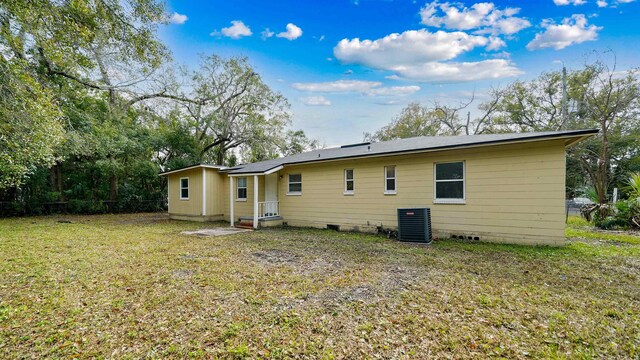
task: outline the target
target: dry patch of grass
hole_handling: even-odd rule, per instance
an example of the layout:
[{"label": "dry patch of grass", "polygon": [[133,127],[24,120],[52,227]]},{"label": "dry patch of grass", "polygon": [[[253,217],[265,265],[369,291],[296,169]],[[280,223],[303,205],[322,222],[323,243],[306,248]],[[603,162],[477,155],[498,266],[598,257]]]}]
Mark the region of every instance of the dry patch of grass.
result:
[{"label": "dry patch of grass", "polygon": [[0,358],[45,357],[99,357],[290,358],[390,358],[479,357],[540,358],[638,357],[640,344],[640,246],[631,243],[625,246],[573,242],[562,248],[531,247],[439,241],[430,246],[408,245],[376,236],[307,229],[276,229],[208,238],[180,235],[182,231],[203,228],[202,224],[171,221],[160,215],[65,216],[72,223],[59,223],[60,216],[0,220]]}]

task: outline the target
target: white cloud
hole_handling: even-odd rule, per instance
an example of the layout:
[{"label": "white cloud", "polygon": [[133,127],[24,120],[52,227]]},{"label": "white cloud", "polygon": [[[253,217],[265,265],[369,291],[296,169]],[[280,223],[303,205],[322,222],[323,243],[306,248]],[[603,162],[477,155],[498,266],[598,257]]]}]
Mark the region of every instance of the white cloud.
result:
[{"label": "white cloud", "polygon": [[325,35],[321,35],[318,40],[320,42],[321,42],[325,39]]},{"label": "white cloud", "polygon": [[393,99],[389,100],[377,101],[375,103],[379,105],[397,105],[402,104],[402,101],[397,99]]},{"label": "white cloud", "polygon": [[489,43],[486,47],[487,52],[488,51],[494,51],[506,46],[506,43],[501,38],[497,37],[490,37],[489,39]]},{"label": "white cloud", "polygon": [[290,86],[297,90],[315,92],[364,92],[374,87],[378,87],[382,83],[375,81],[349,80],[337,80],[339,81],[314,83],[294,83]]},{"label": "white cloud", "polygon": [[268,28],[265,28],[265,30],[261,32],[261,37],[264,41],[265,40],[268,38],[273,37],[275,33]]},{"label": "white cloud", "polygon": [[249,27],[245,25],[242,21],[238,20],[233,20],[235,21],[231,21],[231,26],[226,28],[222,28],[220,32],[215,31],[210,34],[212,36],[218,36],[222,35],[234,39],[240,39],[241,37],[250,36],[253,34]]},{"label": "white cloud", "polygon": [[439,31],[432,33],[425,29],[405,31],[401,34],[394,33],[377,40],[344,39],[340,41],[334,49],[335,57],[345,63],[356,63],[379,69],[386,69],[399,63],[411,63],[448,60],[453,58],[478,46],[484,46],[489,42],[486,37],[470,35],[463,32],[449,32]]},{"label": "white cloud", "polygon": [[330,106],[331,104],[330,100],[329,100],[323,96],[313,96],[309,97],[306,97],[300,98],[300,101],[309,106]]},{"label": "white cloud", "polygon": [[474,81],[486,79],[495,79],[520,75],[523,73],[509,61],[504,59],[492,59],[476,62],[468,62],[450,63],[432,62],[414,65],[399,65],[392,70],[401,78],[419,81],[438,83],[444,83]]},{"label": "white cloud", "polygon": [[286,31],[278,34],[276,36],[280,38],[285,38],[291,41],[296,39],[300,37],[303,33],[301,28],[292,23],[288,23],[286,26]]},{"label": "white cloud", "polygon": [[559,6],[574,5],[574,6],[581,5],[585,4],[587,2],[584,0],[553,0],[554,4]]},{"label": "white cloud", "polygon": [[489,38],[467,34],[463,32],[448,32],[440,31],[433,33],[423,29],[416,31],[407,31],[401,34],[392,34],[380,39],[374,40],[344,39],[338,43],[334,49],[335,57],[345,63],[354,63],[377,69],[390,71],[394,74],[387,78],[412,80],[428,82],[451,82],[470,81],[484,79],[493,79],[518,75],[523,73],[509,61],[504,59],[494,59],[477,62],[447,63],[441,61],[450,60],[477,47],[486,46],[488,50],[496,50],[504,46],[504,41],[496,37]]},{"label": "white cloud", "polygon": [[178,12],[173,12],[168,18],[168,22],[174,24],[181,25],[185,23],[188,19],[188,18],[186,15],[177,13]]},{"label": "white cloud", "polygon": [[[410,86],[400,86],[382,87],[382,82],[373,81],[351,80],[337,80],[339,81],[315,83],[295,83],[291,85],[294,89],[311,92],[336,93],[359,93],[371,97],[400,97],[410,95],[415,93],[421,89],[419,86],[412,85]],[[330,101],[322,96],[312,96],[299,99],[308,105],[330,105]]]},{"label": "white cloud", "polygon": [[452,30],[475,30],[479,33],[486,33],[510,35],[514,34],[525,28],[531,26],[530,22],[524,18],[513,16],[518,14],[521,9],[509,7],[501,9],[497,7],[492,2],[483,2],[467,7],[460,3],[453,3],[447,2],[439,3],[437,0],[426,4],[420,11],[420,15],[422,20],[422,24],[435,27],[442,27]]},{"label": "white cloud", "polygon": [[611,5],[611,7],[617,7],[617,5],[622,4],[631,3],[637,1],[635,0],[620,0],[614,1],[611,3],[606,2],[608,1],[601,0],[597,0],[596,3],[599,6],[597,7],[603,8],[608,6]]},{"label": "white cloud", "polygon": [[543,20],[541,26],[545,29],[543,32],[536,34],[535,38],[527,45],[527,49],[532,50],[536,50],[546,48],[552,48],[559,50],[571,45],[589,41],[593,41],[597,39],[598,33],[602,28],[595,25],[588,25],[586,17],[581,14],[577,14],[569,18],[564,18],[561,24],[556,24],[553,20],[549,19]]},{"label": "white cloud", "polygon": [[394,86],[390,87],[385,87],[375,88],[365,91],[365,94],[369,96],[403,96],[410,95],[420,90],[420,86]]}]

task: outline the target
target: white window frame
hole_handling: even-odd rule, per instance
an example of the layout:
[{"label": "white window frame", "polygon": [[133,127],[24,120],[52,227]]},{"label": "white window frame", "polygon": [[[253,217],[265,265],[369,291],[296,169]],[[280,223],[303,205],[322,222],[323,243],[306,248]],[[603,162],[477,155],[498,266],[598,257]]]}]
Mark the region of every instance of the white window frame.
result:
[{"label": "white window frame", "polygon": [[[458,161],[454,161],[438,162],[434,163],[433,172],[433,180],[434,178],[433,187],[433,204],[466,204],[466,161],[462,160]],[[463,176],[462,180],[463,186],[463,196],[461,199],[441,198],[436,198],[437,194],[436,185],[439,182],[449,182],[460,181],[459,179],[437,180],[436,175],[437,165],[442,164],[449,164],[452,163],[463,163]]]},{"label": "white window frame", "polygon": [[[298,196],[302,195],[302,191],[290,191],[290,185],[293,184],[300,184],[300,188],[302,189],[302,173],[292,173],[287,175],[288,182],[287,187],[287,191],[286,195],[293,196]],[[291,176],[294,175],[299,175],[300,177],[300,181],[298,182],[291,182]]]},{"label": "white window frame", "polygon": [[[387,166],[384,166],[383,171],[384,169],[384,194],[387,195],[393,195],[397,194],[397,166],[395,165],[391,165]],[[394,181],[394,190],[389,190],[387,187],[387,180],[391,179],[395,180]],[[387,169],[391,167],[395,168],[394,169],[394,176],[392,177],[387,177]]]},{"label": "white window frame", "polygon": [[[344,190],[343,194],[346,195],[354,195],[355,187],[355,172],[353,168],[349,168],[351,169],[344,169]],[[347,184],[350,180],[353,184],[353,190],[347,190]],[[347,171],[351,171],[351,175],[352,175],[351,179],[347,179]]]},{"label": "white window frame", "polygon": [[[190,181],[189,177],[181,177],[179,180],[179,192],[180,200],[189,200],[190,192]],[[187,191],[187,197],[183,197],[182,195],[183,193],[183,189],[186,189]],[[187,186],[185,187],[183,187],[182,182],[185,178],[187,181]]]},{"label": "white window frame", "polygon": [[[236,201],[242,202],[246,202],[247,201],[248,191],[248,182],[247,177],[238,177],[236,180]],[[239,197],[238,193],[239,191],[239,189],[243,189],[244,188],[245,190],[245,197],[243,198]],[[240,181],[239,180],[241,179],[245,179],[245,185],[246,186],[242,187],[239,186]]]}]

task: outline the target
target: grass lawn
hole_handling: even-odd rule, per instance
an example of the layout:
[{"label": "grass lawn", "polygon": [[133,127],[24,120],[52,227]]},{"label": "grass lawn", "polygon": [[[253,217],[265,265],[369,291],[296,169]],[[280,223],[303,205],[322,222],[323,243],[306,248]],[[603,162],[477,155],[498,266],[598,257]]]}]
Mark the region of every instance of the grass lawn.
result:
[{"label": "grass lawn", "polygon": [[576,239],[562,248],[511,246],[444,240],[425,246],[405,244],[377,236],[306,229],[275,229],[217,237],[183,236],[180,231],[204,228],[203,224],[167,220],[162,214],[44,217],[0,220],[0,358],[119,358],[123,357],[266,358],[461,358],[494,357],[517,358],[640,358],[640,241],[608,239],[573,220],[567,232]]}]

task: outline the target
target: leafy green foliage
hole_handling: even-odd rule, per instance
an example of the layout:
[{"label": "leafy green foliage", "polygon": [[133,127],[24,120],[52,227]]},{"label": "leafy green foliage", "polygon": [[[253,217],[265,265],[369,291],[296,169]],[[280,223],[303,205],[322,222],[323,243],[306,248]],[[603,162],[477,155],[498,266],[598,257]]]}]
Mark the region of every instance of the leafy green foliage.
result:
[{"label": "leafy green foliage", "polygon": [[397,139],[424,136],[428,136],[445,135],[445,130],[444,125],[437,116],[437,111],[428,108],[418,103],[413,102],[402,109],[401,113],[392,120],[391,123],[385,126],[373,133],[365,133],[363,138],[367,141],[385,141]]},{"label": "leafy green foliage", "polygon": [[56,159],[56,149],[63,142],[64,136],[62,117],[52,93],[38,83],[30,74],[25,61],[16,59],[10,63],[0,56],[0,189],[22,185],[25,181],[25,177],[32,174],[38,166],[45,166],[52,165]]}]

